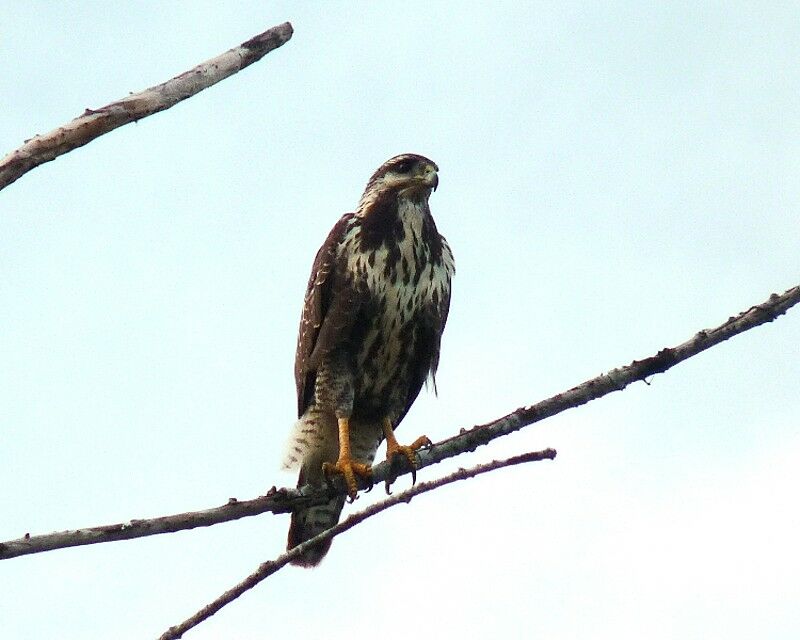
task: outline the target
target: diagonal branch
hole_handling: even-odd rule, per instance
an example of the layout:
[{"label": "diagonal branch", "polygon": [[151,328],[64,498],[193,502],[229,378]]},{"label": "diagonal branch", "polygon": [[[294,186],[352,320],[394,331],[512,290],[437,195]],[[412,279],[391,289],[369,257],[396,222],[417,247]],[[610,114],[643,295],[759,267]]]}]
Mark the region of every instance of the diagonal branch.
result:
[{"label": "diagonal branch", "polygon": [[185,632],[196,626],[216,613],[222,608],[288,564],[310,547],[341,534],[367,519],[401,503],[408,503],[414,497],[442,486],[502,468],[546,459],[553,460],[557,452],[551,448],[541,451],[531,452],[506,459],[477,465],[468,469],[462,468],[453,473],[433,481],[422,482],[405,491],[372,505],[330,528],[273,560],[262,563],[256,571],[183,622],[172,627],[161,636],[158,640],[174,640],[182,637]]},{"label": "diagonal branch", "polygon": [[19,148],[0,160],[0,190],[11,184],[31,169],[90,142],[96,138],[116,128],[164,110],[234,74],[258,60],[271,51],[283,45],[291,38],[293,31],[291,24],[287,22],[272,28],[240,45],[185,72],[159,85],[131,95],[95,110],[89,108],[80,116],[68,123],[44,135],[36,135]]},{"label": "diagonal branch", "polygon": [[[612,370],[534,405],[522,407],[499,419],[461,432],[419,452],[418,469],[474,449],[497,438],[564,411],[623,389],[632,383],[665,371],[677,364],[738,334],[775,319],[800,301],[800,285],[780,295],[774,294],[764,303],[754,306],[713,329],[700,331],[687,341],[674,347],[662,349],[655,355]],[[33,536],[26,534],[23,538],[0,543],[0,560],[67,547],[129,539],[212,525],[266,512],[286,513],[302,507],[323,504],[346,491],[339,478],[331,486],[320,488],[307,485],[298,489],[272,489],[264,496],[248,501],[229,500],[228,504],[207,510],[90,528]],[[374,467],[375,482],[387,481],[390,470],[385,462]]]},{"label": "diagonal branch", "polygon": [[774,320],[800,302],[800,284],[779,295],[773,293],[765,302],[753,306],[712,329],[701,330],[688,340],[674,347],[661,349],[656,355],[611,370],[557,395],[533,405],[522,407],[503,417],[486,424],[478,426],[438,443],[432,448],[420,453],[420,468],[485,444],[498,437],[512,433],[522,428],[562,412],[567,409],[577,407],[614,392],[623,390],[632,383],[666,371],[681,362],[748,330]]}]

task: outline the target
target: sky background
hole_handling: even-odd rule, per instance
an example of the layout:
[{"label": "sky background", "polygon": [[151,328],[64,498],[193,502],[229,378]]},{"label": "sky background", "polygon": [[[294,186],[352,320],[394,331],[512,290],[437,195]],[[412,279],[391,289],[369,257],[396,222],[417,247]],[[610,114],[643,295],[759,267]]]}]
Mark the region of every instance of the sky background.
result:
[{"label": "sky background", "polygon": [[[340,215],[353,209],[371,172],[397,152],[420,152],[440,165],[440,187],[431,200],[433,214],[456,255],[457,271],[438,379],[439,397],[423,393],[399,430],[402,441],[425,433],[435,441],[555,394],[602,372],[672,346],[799,282],[800,8],[796,3],[464,3],[59,3],[10,1],[0,7],[0,154],[82,113],[165,80],[288,19],[296,30],[291,41],[244,71],[168,111],[115,131],[22,177],[0,197],[0,540],[206,508],[296,482],[278,466],[295,412],[293,357],[303,292],[315,251]],[[552,445],[557,460],[501,471],[422,496],[340,536],[318,570],[285,569],[185,636],[191,638],[421,637],[676,638],[796,638],[800,633],[800,423],[799,309],[642,383],[419,473],[424,480],[470,464]],[[0,624],[3,639],[156,638],[283,550],[289,517],[266,515],[206,529],[47,553],[0,562]],[[359,509],[382,496],[378,489],[357,501]]]}]

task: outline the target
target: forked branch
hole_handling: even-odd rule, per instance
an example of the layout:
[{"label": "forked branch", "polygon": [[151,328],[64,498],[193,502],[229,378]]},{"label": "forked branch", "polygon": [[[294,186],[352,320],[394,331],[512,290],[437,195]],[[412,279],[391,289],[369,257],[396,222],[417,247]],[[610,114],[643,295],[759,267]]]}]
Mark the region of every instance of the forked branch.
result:
[{"label": "forked branch", "polygon": [[[476,448],[493,440],[568,409],[623,389],[632,383],[665,371],[677,364],[738,334],[775,319],[800,301],[800,285],[780,295],[773,294],[766,302],[752,307],[715,328],[701,331],[685,342],[674,347],[662,349],[655,355],[612,370],[564,392],[533,405],[522,407],[503,417],[486,424],[464,429],[460,433],[419,452],[419,469]],[[156,518],[133,520],[129,522],[34,536],[26,535],[18,539],[0,543],[0,560],[62,548],[134,538],[212,525],[266,512],[287,513],[299,508],[325,503],[335,496],[344,494],[344,485],[336,481],[332,486],[323,488],[310,487],[273,489],[265,496],[246,501],[230,500],[226,505],[206,510]],[[386,462],[374,467],[375,482],[385,481],[390,473]]]}]

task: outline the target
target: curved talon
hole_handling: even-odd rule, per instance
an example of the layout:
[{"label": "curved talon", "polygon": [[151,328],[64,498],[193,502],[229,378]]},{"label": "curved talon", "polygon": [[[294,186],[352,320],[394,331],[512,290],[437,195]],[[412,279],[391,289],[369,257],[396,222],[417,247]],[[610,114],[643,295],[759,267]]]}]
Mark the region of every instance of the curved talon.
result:
[{"label": "curved talon", "polygon": [[390,466],[389,476],[386,481],[386,493],[390,494],[389,487],[397,477],[398,468],[395,461],[398,455],[409,463],[412,476],[412,485],[416,483],[417,457],[416,451],[424,447],[432,445],[430,439],[425,436],[421,436],[414,441],[411,445],[399,445],[392,432],[391,438],[387,432],[387,460]]},{"label": "curved talon", "polygon": [[331,476],[338,474],[343,476],[346,484],[349,501],[352,503],[357,498],[358,486],[356,479],[356,475],[369,482],[371,490],[372,484],[372,469],[370,465],[354,461],[350,457],[342,458],[340,457],[336,463],[323,462],[323,473],[330,479]]},{"label": "curved talon", "polygon": [[373,489],[374,485],[372,471],[372,467],[369,465],[364,465],[367,470],[367,474],[361,477],[367,482],[367,486],[365,490],[366,493],[370,492]]},{"label": "curved talon", "polygon": [[368,491],[373,487],[371,465],[353,460],[350,448],[349,417],[338,417],[339,455],[336,463],[324,462],[322,468],[324,474],[329,481],[332,475],[338,474],[344,476],[349,502],[354,502],[357,496],[358,486],[356,475],[368,482]]}]

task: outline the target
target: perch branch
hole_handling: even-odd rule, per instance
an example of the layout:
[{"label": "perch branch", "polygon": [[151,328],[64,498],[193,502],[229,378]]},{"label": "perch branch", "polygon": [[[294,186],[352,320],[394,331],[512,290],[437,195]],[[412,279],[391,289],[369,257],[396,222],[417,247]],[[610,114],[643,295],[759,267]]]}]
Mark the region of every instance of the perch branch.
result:
[{"label": "perch branch", "polygon": [[184,633],[204,621],[237,598],[286,565],[310,547],[326,540],[331,539],[369,518],[396,505],[409,502],[416,496],[448,484],[502,468],[525,463],[555,458],[557,452],[551,448],[541,451],[531,452],[506,459],[478,465],[468,469],[462,468],[453,473],[438,479],[419,483],[411,488],[372,505],[360,512],[353,514],[343,521],[271,561],[264,562],[249,576],[180,624],[172,627],[160,636],[159,640],[175,640],[182,637]]},{"label": "perch branch", "polygon": [[39,165],[53,160],[59,156],[79,147],[116,128],[169,108],[179,102],[196,94],[261,59],[264,55],[286,43],[291,37],[293,32],[291,24],[287,22],[272,28],[240,45],[185,72],[159,85],[131,95],[98,109],[86,109],[82,115],[44,135],[36,135],[0,161],[0,190],[11,184],[27,172]]},{"label": "perch branch", "polygon": [[[764,303],[754,306],[713,329],[700,331],[687,341],[674,347],[662,349],[655,355],[612,370],[566,391],[533,405],[522,407],[503,417],[486,424],[472,427],[419,452],[418,469],[474,449],[493,440],[568,409],[623,389],[632,383],[665,371],[677,364],[740,333],[775,319],[800,301],[800,285],[780,295],[774,294]],[[27,534],[22,538],[0,543],[0,560],[67,547],[129,539],[212,525],[266,512],[287,513],[299,508],[323,504],[346,491],[338,477],[331,486],[320,488],[307,485],[298,489],[272,489],[264,496],[248,501],[229,500],[228,504],[207,510],[149,519],[134,520],[124,523],[32,536]],[[386,481],[390,475],[386,462],[374,466],[374,482]]]}]

